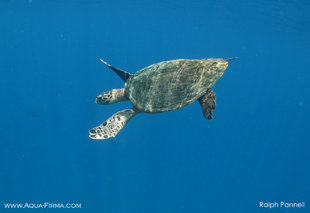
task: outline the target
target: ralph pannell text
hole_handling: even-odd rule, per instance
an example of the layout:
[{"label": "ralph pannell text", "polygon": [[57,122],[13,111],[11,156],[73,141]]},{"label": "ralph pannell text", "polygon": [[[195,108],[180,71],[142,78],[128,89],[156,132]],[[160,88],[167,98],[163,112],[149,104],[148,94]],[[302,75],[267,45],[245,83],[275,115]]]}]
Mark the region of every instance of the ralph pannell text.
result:
[{"label": "ralph pannell text", "polygon": [[304,200],[303,202],[286,202],[282,201],[278,202],[264,202],[260,201],[259,203],[259,207],[262,208],[268,208],[272,209],[273,208],[305,208],[305,204]]}]

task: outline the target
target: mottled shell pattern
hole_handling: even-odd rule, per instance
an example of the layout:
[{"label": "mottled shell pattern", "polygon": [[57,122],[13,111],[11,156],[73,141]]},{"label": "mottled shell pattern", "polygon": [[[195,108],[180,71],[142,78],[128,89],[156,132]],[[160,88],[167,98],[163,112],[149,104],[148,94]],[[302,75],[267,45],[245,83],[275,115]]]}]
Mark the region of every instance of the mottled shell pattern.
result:
[{"label": "mottled shell pattern", "polygon": [[227,60],[210,58],[210,59],[195,60],[187,59],[182,59],[160,62],[149,66],[138,71],[125,82],[125,94],[133,104],[139,111],[150,113],[164,112],[179,109],[190,104],[206,93],[207,89],[212,88],[215,83],[223,74],[228,65]]}]

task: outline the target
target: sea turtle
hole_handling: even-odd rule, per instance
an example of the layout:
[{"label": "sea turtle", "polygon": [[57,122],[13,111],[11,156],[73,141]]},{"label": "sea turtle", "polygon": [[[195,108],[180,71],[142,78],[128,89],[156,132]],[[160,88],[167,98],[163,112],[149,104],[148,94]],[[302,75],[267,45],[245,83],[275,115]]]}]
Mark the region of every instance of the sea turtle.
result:
[{"label": "sea turtle", "polygon": [[237,58],[222,59],[210,58],[208,59],[180,59],[160,62],[144,68],[134,74],[131,74],[115,67],[100,59],[103,63],[115,72],[125,83],[125,87],[120,89],[114,89],[103,93],[96,97],[96,104],[112,104],[123,101],[130,101],[133,105],[133,109],[126,109],[113,115],[99,126],[94,128],[89,131],[89,137],[93,139],[105,139],[116,136],[121,129],[126,125],[128,121],[138,113],[142,112],[149,113],[154,113],[165,112],[179,109],[194,102],[196,99],[200,104],[204,115],[208,120],[212,118],[216,103],[216,98],[215,93],[211,89],[219,78],[222,76],[228,65],[228,61],[232,60]]}]

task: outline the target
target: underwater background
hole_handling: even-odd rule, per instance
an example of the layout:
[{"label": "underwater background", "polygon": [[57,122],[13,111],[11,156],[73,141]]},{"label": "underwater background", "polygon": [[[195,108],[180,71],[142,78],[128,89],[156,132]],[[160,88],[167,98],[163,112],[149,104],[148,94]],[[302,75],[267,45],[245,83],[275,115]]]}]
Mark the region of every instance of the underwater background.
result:
[{"label": "underwater background", "polygon": [[[174,213],[236,212],[240,213],[273,212],[310,212],[310,75],[309,68],[310,46],[310,2],[306,0],[210,0],[198,1],[146,0],[142,1],[56,0],[0,0],[0,7],[0,119],[0,212],[39,212]],[[212,121],[205,120],[198,101],[178,111],[156,114],[138,114],[115,138],[99,142],[88,138],[88,130],[102,123],[115,112],[132,107],[129,102],[106,106],[94,104],[95,97],[103,91],[124,87],[122,80],[98,60],[102,58],[113,65],[131,73],[156,62],[180,58],[199,59],[212,57],[219,58],[240,57],[229,63],[229,67],[213,89],[217,96],[217,107]],[[82,203],[82,209],[5,209],[4,203]],[[260,208],[258,202],[305,202],[305,208]]]}]

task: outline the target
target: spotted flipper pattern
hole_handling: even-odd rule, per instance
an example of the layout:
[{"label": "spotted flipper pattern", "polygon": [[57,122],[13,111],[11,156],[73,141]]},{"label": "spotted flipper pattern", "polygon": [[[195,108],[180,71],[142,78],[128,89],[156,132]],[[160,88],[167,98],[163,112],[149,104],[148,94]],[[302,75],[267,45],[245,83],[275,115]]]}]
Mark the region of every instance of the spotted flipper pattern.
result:
[{"label": "spotted flipper pattern", "polygon": [[100,126],[96,127],[89,131],[89,137],[93,139],[107,139],[111,137],[115,137],[118,133],[128,122],[128,121],[138,113],[136,110],[132,109],[125,109],[127,110],[120,111],[113,115],[109,118],[103,123]]},{"label": "spotted flipper pattern", "polygon": [[212,89],[208,89],[206,93],[198,99],[199,104],[200,103],[202,110],[203,113],[206,119],[211,120],[213,117],[213,111],[215,110],[216,104],[216,96]]}]

